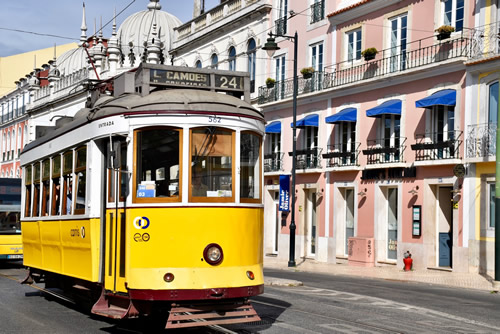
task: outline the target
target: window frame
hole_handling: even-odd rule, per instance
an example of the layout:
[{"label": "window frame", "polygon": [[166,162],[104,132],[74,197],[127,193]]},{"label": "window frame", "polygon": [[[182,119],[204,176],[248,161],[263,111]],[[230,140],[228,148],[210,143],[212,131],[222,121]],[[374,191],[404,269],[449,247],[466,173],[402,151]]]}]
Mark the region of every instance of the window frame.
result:
[{"label": "window frame", "polygon": [[[350,62],[361,61],[362,58],[361,53],[363,46],[363,35],[361,27],[359,27],[345,32],[345,61]],[[349,46],[350,42],[349,40],[351,33],[353,37],[353,48],[352,57],[350,60],[350,53]],[[358,41],[357,36],[359,36],[359,51],[357,45]]]},{"label": "window frame", "polygon": [[254,131],[240,131],[240,145],[239,149],[240,153],[239,155],[240,157],[239,166],[240,172],[242,168],[241,165],[241,134],[250,134],[256,136],[259,140],[259,161],[258,159],[259,177],[258,181],[259,187],[259,194],[258,198],[243,198],[241,195],[241,188],[242,180],[241,173],[239,173],[240,181],[240,190],[239,188],[240,196],[240,203],[262,203],[262,190],[263,170],[262,166],[263,156],[263,136]]},{"label": "window frame", "polygon": [[[51,184],[52,191],[51,193],[50,216],[61,216],[61,201],[59,201],[59,209],[57,206],[57,199],[55,201],[56,195],[61,199],[61,179],[62,161],[62,157],[60,153],[51,157]],[[55,169],[56,165],[54,161],[58,156],[59,160],[59,169],[57,172]],[[59,180],[59,193],[60,194],[56,194],[57,189],[56,188],[57,184],[54,182],[55,178]],[[59,215],[58,213],[59,210]]]},{"label": "window frame", "polygon": [[[33,166],[34,165],[30,164],[25,167],[24,171],[25,183],[25,195],[24,212],[24,216],[27,217],[31,217],[32,201],[31,194],[32,196],[33,188],[32,190],[33,182]],[[2,171],[2,175],[3,177],[3,173]]]},{"label": "window frame", "polygon": [[[236,165],[236,132],[234,129],[221,127],[214,127],[216,132],[220,130],[231,133],[232,152],[231,153],[232,163],[231,170],[232,168],[231,175],[232,179],[231,186],[231,197],[214,197],[192,196],[192,168],[189,168],[188,175],[188,202],[193,203],[235,203],[236,181],[235,177]],[[193,161],[192,160],[193,150],[192,152],[193,134],[193,130],[205,128],[208,126],[198,126],[189,129],[189,166],[191,166]]]},{"label": "window frame", "polygon": [[[440,0],[441,4],[440,9],[441,7],[440,14],[440,19],[441,25],[449,25],[454,27],[455,28],[455,32],[458,32],[463,31],[465,23],[465,7],[466,1],[464,0]],[[457,27],[457,12],[461,9],[457,8],[457,2],[459,1],[463,1],[463,7],[461,7],[462,12],[462,16],[458,21],[461,21],[461,27]],[[452,2],[451,3],[451,15],[450,22],[446,24],[445,16],[446,18],[446,10],[445,8],[448,1]]]},{"label": "window frame", "polygon": [[[86,188],[88,184],[87,179],[88,174],[87,169],[88,150],[87,145],[77,147],[74,151],[74,164],[73,173],[74,177],[73,184],[73,206],[72,210],[74,215],[84,215],[86,211],[87,207],[87,203],[88,193]],[[85,191],[84,208],[77,208],[78,189],[80,178],[78,173],[83,171],[85,172],[84,176],[85,180]],[[78,152],[84,150],[85,150],[85,162],[82,166],[78,167]]]},{"label": "window frame", "polygon": [[[183,137],[184,129],[171,126],[154,126],[152,127],[146,127],[134,129],[133,137],[134,141],[133,150],[133,161],[132,188],[130,192],[132,195],[132,203],[180,203],[182,200],[182,185],[183,155]],[[178,196],[174,197],[146,197],[148,198],[137,197],[138,177],[137,173],[138,169],[138,133],[145,131],[152,130],[156,129],[167,129],[171,130],[178,131],[179,135],[179,155],[178,159],[179,163],[179,175]]]},{"label": "window frame", "polygon": [[72,155],[69,159],[73,164],[74,158],[74,152],[72,148],[71,150],[65,151],[62,155],[62,162],[61,166],[62,170],[63,188],[62,205],[62,215],[73,215],[72,211],[73,205],[71,205],[70,213],[67,213],[68,183],[66,177],[69,175],[71,183],[71,201],[75,202],[74,201],[73,191],[74,189],[74,182],[73,165],[72,165],[69,173],[66,172],[68,171],[65,167],[66,156]]}]

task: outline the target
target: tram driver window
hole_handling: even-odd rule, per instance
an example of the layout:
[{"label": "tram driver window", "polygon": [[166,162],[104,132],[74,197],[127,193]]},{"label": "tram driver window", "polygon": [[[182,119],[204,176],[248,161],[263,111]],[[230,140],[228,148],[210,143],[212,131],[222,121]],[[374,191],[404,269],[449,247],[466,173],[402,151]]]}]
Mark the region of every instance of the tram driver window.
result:
[{"label": "tram driver window", "polygon": [[240,164],[241,168],[240,179],[240,194],[242,202],[251,202],[260,199],[260,186],[261,182],[260,169],[260,156],[261,138],[255,134],[242,132],[241,136],[240,145]]},{"label": "tram driver window", "polygon": [[180,146],[181,130],[168,128],[152,128],[141,130],[136,132],[137,153],[136,160],[136,186],[135,199],[142,201],[149,201],[153,198],[157,201],[179,201],[180,177],[180,171],[179,167],[180,159]]},{"label": "tram driver window", "polygon": [[190,198],[195,201],[233,201],[233,152],[234,132],[229,130],[221,129],[213,127],[206,127],[193,129],[191,135],[191,177]]}]

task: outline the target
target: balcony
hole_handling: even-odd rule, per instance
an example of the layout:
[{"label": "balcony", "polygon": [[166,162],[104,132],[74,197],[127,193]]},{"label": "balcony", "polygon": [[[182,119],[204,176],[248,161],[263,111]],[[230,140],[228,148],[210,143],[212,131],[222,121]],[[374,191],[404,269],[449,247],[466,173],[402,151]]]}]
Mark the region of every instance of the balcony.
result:
[{"label": "balcony", "polygon": [[265,154],[264,157],[264,171],[265,173],[278,172],[283,171],[283,159],[284,153],[280,152],[276,152],[276,153]]},{"label": "balcony", "polygon": [[[370,61],[354,60],[338,63],[326,68],[324,72],[317,72],[310,80],[298,76],[298,95],[340,87],[345,85],[357,83],[371,79],[386,77],[450,60],[471,55],[471,39],[464,34],[435,44],[435,36],[409,43],[405,46],[412,50],[399,53],[395,53],[393,48],[380,51],[381,57]],[[275,87],[271,88],[264,86],[259,87],[259,104],[263,104],[291,98],[293,94],[293,78],[276,82]]]},{"label": "balcony", "polygon": [[356,142],[349,145],[339,144],[333,145],[329,145],[327,149],[327,153],[323,154],[322,157],[327,160],[326,165],[327,168],[343,167],[354,166],[359,166],[358,160],[360,143]]},{"label": "balcony", "polygon": [[472,30],[472,43],[471,54],[470,58],[472,62],[476,61],[490,58],[499,55],[500,51],[500,41],[499,37],[500,29],[500,22],[496,22],[491,24],[483,26],[477,27]]},{"label": "balcony", "polygon": [[431,132],[423,134],[419,134],[415,135],[416,143],[411,145],[411,149],[415,151],[415,161],[427,161],[447,159],[459,159],[459,148],[462,142],[461,138],[462,134],[462,131],[450,131],[446,132]]},{"label": "balcony", "polygon": [[[296,168],[305,170],[312,169],[321,169],[321,156],[322,148],[312,148],[309,149],[296,150],[296,154],[297,160]],[[289,152],[289,156],[293,156],[293,152]]]},{"label": "balcony", "polygon": [[379,164],[394,163],[399,163],[404,162],[403,157],[404,150],[406,149],[406,137],[397,137],[389,139],[382,138],[384,139],[367,140],[367,150],[362,150],[363,154],[367,156],[367,165]]},{"label": "balcony", "polygon": [[324,16],[325,11],[324,0],[321,0],[311,5],[311,22],[309,23],[313,24],[320,21],[324,19],[325,15]]},{"label": "balcony", "polygon": [[487,124],[469,125],[468,130],[465,149],[467,158],[479,158],[496,157],[496,139],[497,123],[485,123]]}]

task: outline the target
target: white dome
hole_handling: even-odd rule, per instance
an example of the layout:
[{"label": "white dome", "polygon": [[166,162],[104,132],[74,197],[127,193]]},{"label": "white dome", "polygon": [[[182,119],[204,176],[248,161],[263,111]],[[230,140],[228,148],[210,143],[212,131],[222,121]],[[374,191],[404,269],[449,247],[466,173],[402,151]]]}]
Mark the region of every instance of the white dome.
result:
[{"label": "white dome", "polygon": [[58,57],[56,61],[57,68],[59,71],[61,76],[66,76],[87,67],[87,55],[83,47],[78,47],[78,48],[67,51]]},{"label": "white dome", "polygon": [[120,49],[124,57],[127,59],[130,52],[130,48],[129,43],[133,43],[133,49],[137,65],[144,51],[144,42],[151,38],[153,27],[152,23],[156,23],[157,30],[160,40],[163,44],[162,50],[165,56],[171,48],[174,37],[174,28],[180,26],[182,22],[176,17],[168,12],[162,11],[158,0],[150,0],[147,10],[141,11],[130,16],[123,22],[118,31],[118,38],[120,42]]}]

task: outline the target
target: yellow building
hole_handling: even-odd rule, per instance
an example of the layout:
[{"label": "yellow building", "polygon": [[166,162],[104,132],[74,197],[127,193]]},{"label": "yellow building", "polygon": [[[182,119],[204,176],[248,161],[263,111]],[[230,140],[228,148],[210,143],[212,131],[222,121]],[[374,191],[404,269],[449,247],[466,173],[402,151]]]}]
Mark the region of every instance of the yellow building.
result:
[{"label": "yellow building", "polygon": [[[54,47],[43,49],[28,52],[6,57],[0,57],[0,96],[2,96],[16,88],[15,81],[29,73],[33,70],[35,58],[36,56],[36,67],[39,68],[50,60],[54,58]],[[56,47],[56,56],[58,56],[65,52],[78,46],[75,42],[69,44],[61,45]]]}]

